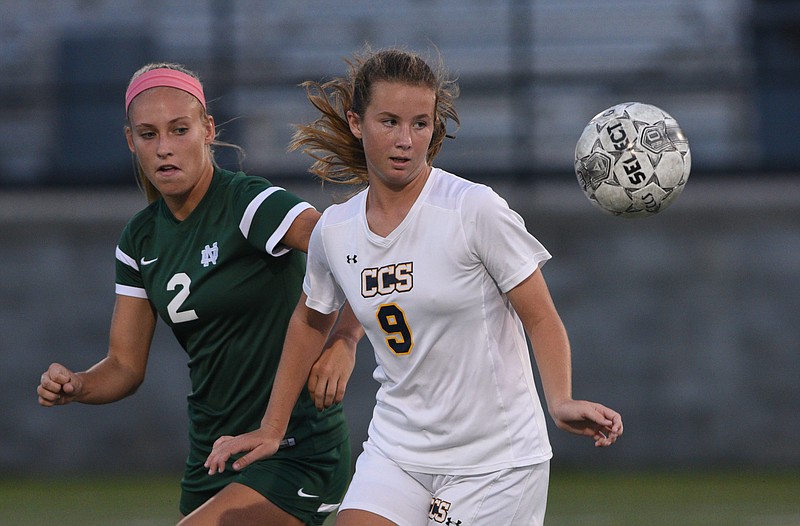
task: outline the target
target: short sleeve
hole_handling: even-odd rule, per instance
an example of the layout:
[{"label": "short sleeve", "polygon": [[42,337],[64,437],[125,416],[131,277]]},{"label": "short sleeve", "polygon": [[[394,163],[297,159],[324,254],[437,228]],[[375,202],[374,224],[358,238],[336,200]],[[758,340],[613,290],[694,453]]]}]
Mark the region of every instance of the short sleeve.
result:
[{"label": "short sleeve", "polygon": [[330,267],[323,240],[323,222],[325,214],[314,228],[310,237],[306,272],[303,284],[303,291],[307,295],[306,306],[324,314],[328,314],[340,308],[345,303],[345,296],[335,279]]},{"label": "short sleeve", "polygon": [[521,216],[510,208],[505,200],[487,186],[478,185],[467,191],[462,204],[462,218],[468,245],[475,255],[483,264],[502,292],[506,293],[527,278],[552,256],[545,248],[527,229]]},{"label": "short sleeve", "polygon": [[124,230],[121,236],[115,252],[115,271],[116,275],[115,280],[115,288],[116,294],[146,299],[148,297],[145,289],[130,234],[130,223]]},{"label": "short sleeve", "polygon": [[278,186],[272,186],[267,180],[252,176],[243,177],[241,191],[232,193],[235,197],[233,205],[239,218],[239,229],[243,236],[256,248],[273,256],[279,256],[287,253],[290,249],[280,243],[296,218],[305,210],[314,207],[295,195]]}]

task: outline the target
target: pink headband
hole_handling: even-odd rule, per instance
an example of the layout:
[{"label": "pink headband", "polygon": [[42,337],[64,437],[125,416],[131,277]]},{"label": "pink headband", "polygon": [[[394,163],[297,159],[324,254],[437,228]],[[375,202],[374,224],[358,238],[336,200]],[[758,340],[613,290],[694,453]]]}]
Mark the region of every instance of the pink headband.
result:
[{"label": "pink headband", "polygon": [[126,114],[133,99],[143,91],[156,87],[170,87],[182,90],[194,96],[206,109],[206,103],[202,86],[199,81],[190,75],[173,69],[165,68],[158,68],[143,73],[131,82],[126,92],[125,101]]}]

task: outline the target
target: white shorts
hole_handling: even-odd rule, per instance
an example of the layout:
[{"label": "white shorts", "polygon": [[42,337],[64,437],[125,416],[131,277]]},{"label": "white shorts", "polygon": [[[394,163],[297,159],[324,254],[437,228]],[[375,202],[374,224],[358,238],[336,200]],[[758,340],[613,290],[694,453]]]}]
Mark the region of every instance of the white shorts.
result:
[{"label": "white shorts", "polygon": [[407,472],[370,444],[364,443],[364,451],[357,459],[355,473],[339,510],[354,509],[369,511],[392,521],[401,526],[527,526],[541,526],[544,520],[549,480],[549,461],[534,465],[508,469],[477,475],[444,475]]}]

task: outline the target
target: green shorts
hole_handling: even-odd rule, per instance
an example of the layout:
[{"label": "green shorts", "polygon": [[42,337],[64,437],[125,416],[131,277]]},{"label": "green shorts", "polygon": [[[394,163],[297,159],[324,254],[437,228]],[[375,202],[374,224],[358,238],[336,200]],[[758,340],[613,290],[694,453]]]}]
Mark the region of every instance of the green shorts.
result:
[{"label": "green shorts", "polygon": [[327,516],[339,506],[349,483],[351,472],[350,440],[345,440],[338,445],[326,451],[293,456],[290,448],[271,457],[257,462],[237,473],[228,468],[223,473],[205,477],[219,478],[214,488],[202,491],[193,491],[186,488],[187,473],[182,484],[180,511],[186,516],[230,483],[236,482],[254,489],[275,505],[309,525],[321,525]]}]

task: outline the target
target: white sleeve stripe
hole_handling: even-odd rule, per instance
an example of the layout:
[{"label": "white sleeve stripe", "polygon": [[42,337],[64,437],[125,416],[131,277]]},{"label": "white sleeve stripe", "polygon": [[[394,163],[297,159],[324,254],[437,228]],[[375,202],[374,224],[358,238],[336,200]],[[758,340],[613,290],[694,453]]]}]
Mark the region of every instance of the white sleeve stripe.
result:
[{"label": "white sleeve stripe", "polygon": [[248,205],[240,222],[239,228],[243,235],[247,238],[251,227],[252,221],[258,209],[261,205],[269,196],[278,191],[283,191],[284,189],[280,187],[274,186],[263,191],[254,198]]},{"label": "white sleeve stripe", "polygon": [[149,298],[148,297],[146,292],[143,288],[127,286],[119,284],[115,284],[115,291],[117,295],[121,295],[145,299]]},{"label": "white sleeve stripe", "polygon": [[140,270],[135,260],[126,254],[117,246],[116,249],[116,259],[138,271]]},{"label": "white sleeve stripe", "polygon": [[306,202],[301,202],[296,205],[285,215],[284,219],[267,241],[265,248],[266,252],[271,255],[277,257],[282,255],[288,252],[291,248],[281,245],[279,249],[280,242],[288,231],[295,219],[304,211],[314,206]]}]

